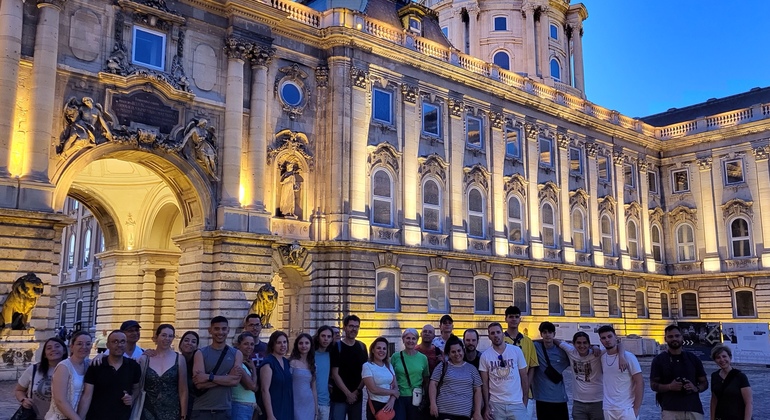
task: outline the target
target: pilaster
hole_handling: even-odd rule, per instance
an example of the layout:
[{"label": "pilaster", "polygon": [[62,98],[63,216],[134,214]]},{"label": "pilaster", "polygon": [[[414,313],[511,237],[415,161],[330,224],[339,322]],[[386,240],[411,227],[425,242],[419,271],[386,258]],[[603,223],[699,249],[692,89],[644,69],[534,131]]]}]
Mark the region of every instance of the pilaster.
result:
[{"label": "pilaster", "polygon": [[417,111],[419,95],[419,87],[403,83],[401,87],[401,97],[403,105],[403,138],[401,142],[404,146],[402,162],[403,172],[400,176],[403,194],[402,201],[404,214],[403,229],[404,244],[408,246],[419,246],[422,242],[421,229],[417,220],[418,204],[422,202],[421,195],[421,180],[418,173],[418,149],[421,127],[421,121]]},{"label": "pilaster", "polygon": [[721,271],[721,263],[719,259],[719,249],[718,238],[719,234],[713,234],[722,231],[716,223],[714,192],[714,188],[712,176],[712,156],[706,156],[696,160],[699,182],[694,186],[700,191],[693,191],[694,197],[700,197],[699,209],[703,217],[703,226],[699,227],[696,231],[710,229],[714,229],[711,234],[704,234],[705,255],[703,257],[703,265],[704,271]]},{"label": "pilaster", "polygon": [[625,183],[623,167],[625,160],[625,156],[622,150],[618,149],[613,152],[613,179],[616,181],[614,185],[615,193],[615,198],[617,203],[615,224],[617,235],[617,247],[619,253],[622,269],[627,270],[631,269],[631,264],[630,257],[627,250],[627,239],[625,209],[625,200],[624,187]]},{"label": "pilaster", "polygon": [[[754,157],[756,173],[756,180],[760,203],[770,203],[770,167],[768,161],[770,154],[770,145],[754,145],[752,151]],[[755,223],[761,223],[761,227],[762,238],[754,238],[754,243],[761,243],[765,245],[761,251],[761,263],[763,268],[770,268],[770,246],[767,245],[770,240],[770,222],[765,223],[763,220],[763,211],[762,206],[756,206],[754,213],[756,214]]]},{"label": "pilaster", "polygon": [[594,265],[600,267],[604,267],[604,256],[601,247],[600,222],[598,207],[598,172],[596,156],[597,154],[597,146],[595,142],[587,142],[585,146],[587,161],[587,170],[586,174],[588,182],[588,195],[589,193],[587,222],[590,230],[591,246],[591,250],[593,257]]},{"label": "pilaster", "polygon": [[539,192],[538,188],[539,166],[539,141],[540,127],[532,123],[526,123],[524,130],[526,139],[527,157],[526,163],[528,184],[527,185],[527,216],[530,247],[530,254],[533,259],[542,259],[544,255],[542,240],[540,233]]},{"label": "pilaster", "polygon": [[319,165],[320,169],[325,171],[324,200],[326,204],[325,210],[328,214],[328,240],[344,240],[349,238],[349,210],[350,190],[346,181],[350,177],[348,162],[350,158],[349,151],[349,146],[351,139],[350,130],[346,127],[349,122],[346,116],[351,112],[349,107],[351,91],[349,71],[351,65],[349,57],[334,56],[328,59],[329,73],[328,82],[330,86],[327,90],[330,96],[326,110],[326,148],[320,148],[328,154],[327,165]]},{"label": "pilaster", "polygon": [[550,43],[548,9],[546,6],[540,6],[539,21],[538,47],[540,70],[541,76],[544,81],[551,79],[550,66]]},{"label": "pilaster", "polygon": [[507,256],[509,253],[509,246],[508,239],[505,234],[506,220],[507,222],[505,187],[503,177],[505,154],[505,146],[504,130],[505,122],[502,113],[496,112],[490,112],[489,123],[491,130],[486,131],[491,134],[488,145],[485,145],[491,164],[491,178],[490,195],[493,225],[494,229],[493,238],[493,251],[495,255],[502,256]]},{"label": "pilaster", "polygon": [[451,208],[450,215],[452,223],[452,250],[463,251],[467,249],[467,233],[464,228],[466,198],[465,193],[465,187],[463,183],[464,169],[463,165],[465,149],[464,128],[463,130],[465,106],[460,99],[449,99],[448,105],[449,113],[449,130],[444,136],[445,140],[450,146],[449,176],[450,182],[448,190],[451,197],[449,201]]},{"label": "pilaster", "polygon": [[526,62],[526,70],[530,78],[536,77],[537,71],[537,67],[536,63],[537,59],[536,41],[535,34],[535,11],[536,5],[532,3],[528,2],[523,4],[522,9],[522,14],[525,26],[524,47]]},{"label": "pilaster", "polygon": [[638,188],[641,208],[640,221],[641,225],[639,237],[640,243],[640,256],[645,262],[646,272],[656,272],[655,264],[656,264],[652,255],[652,248],[649,211],[649,188],[648,179],[649,163],[644,160],[640,160],[637,167],[638,171]]},{"label": "pilaster", "polygon": [[575,263],[575,248],[571,236],[571,225],[569,191],[569,175],[570,171],[569,152],[570,139],[566,134],[559,133],[556,137],[559,153],[559,202],[560,218],[561,222],[557,231],[560,232],[562,253],[562,257],[566,263]]},{"label": "pilaster", "polygon": [[351,65],[349,69],[349,79],[351,94],[351,109],[356,111],[350,113],[350,176],[349,180],[351,216],[350,221],[350,238],[356,240],[368,240],[370,236],[370,220],[367,214],[367,209],[369,202],[367,191],[369,180],[367,173],[367,154],[368,132],[371,112],[369,76],[368,70]]},{"label": "pilaster", "polygon": [[217,228],[222,229],[240,231],[244,231],[248,229],[247,211],[240,209],[241,170],[242,146],[243,140],[244,62],[247,57],[248,45],[242,41],[234,38],[229,38],[226,43],[225,52],[228,58],[226,85],[225,112],[225,125],[222,164],[221,196],[217,213]]}]

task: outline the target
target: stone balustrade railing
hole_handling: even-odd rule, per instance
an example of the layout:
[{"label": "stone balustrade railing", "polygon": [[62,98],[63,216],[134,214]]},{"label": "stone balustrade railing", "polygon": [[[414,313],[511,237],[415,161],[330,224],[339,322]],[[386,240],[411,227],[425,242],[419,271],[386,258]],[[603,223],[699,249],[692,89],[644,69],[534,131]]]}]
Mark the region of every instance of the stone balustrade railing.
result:
[{"label": "stone balustrade railing", "polygon": [[514,72],[503,70],[496,67],[492,70],[493,65],[427,39],[407,33],[404,29],[371,18],[357,11],[346,9],[336,9],[320,12],[298,3],[286,0],[259,0],[274,8],[287,13],[289,19],[317,28],[339,26],[357,29],[376,37],[417,51],[427,56],[456,65],[471,72],[487,77],[493,77],[506,85],[532,94],[593,116],[601,120],[662,140],[676,138],[760,119],[770,118],[770,104],[762,104],[749,108],[737,110],[662,127],[655,127],[600,106],[583,99],[580,92],[572,86],[558,82],[552,87],[520,75]]}]

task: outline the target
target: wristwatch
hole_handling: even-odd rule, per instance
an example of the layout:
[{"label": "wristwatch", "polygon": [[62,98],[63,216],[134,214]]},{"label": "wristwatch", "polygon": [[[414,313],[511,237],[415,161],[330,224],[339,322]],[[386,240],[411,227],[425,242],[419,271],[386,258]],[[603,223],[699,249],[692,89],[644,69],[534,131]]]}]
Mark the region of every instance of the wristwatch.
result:
[{"label": "wristwatch", "polygon": [[213,382],[214,378],[214,374],[212,373],[210,373],[209,378],[208,382],[209,380],[209,382]]}]

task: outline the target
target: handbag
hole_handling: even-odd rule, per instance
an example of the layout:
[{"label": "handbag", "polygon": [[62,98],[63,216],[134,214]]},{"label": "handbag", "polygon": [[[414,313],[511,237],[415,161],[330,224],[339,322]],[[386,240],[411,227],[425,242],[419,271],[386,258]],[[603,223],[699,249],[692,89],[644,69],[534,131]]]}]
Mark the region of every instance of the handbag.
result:
[{"label": "handbag", "polygon": [[549,380],[555,384],[561,383],[563,380],[563,375],[554,368],[551,364],[550,359],[548,355],[547,350],[543,344],[539,343],[543,351],[544,356],[546,360],[547,366],[544,372],[546,376]]},{"label": "handbag", "polygon": [[382,409],[379,411],[375,411],[374,407],[371,400],[368,400],[368,406],[370,410],[374,416],[376,420],[393,420],[395,416],[395,410],[385,411]]},{"label": "handbag", "polygon": [[[9,420],[36,420],[36,415],[34,409],[26,408],[22,405],[21,405]],[[34,364],[33,367],[32,376],[27,391],[27,396],[31,401],[32,397],[32,390],[34,383],[36,373],[37,369],[37,364]]]},{"label": "handbag", "polygon": [[[222,363],[226,355],[229,351],[229,346],[226,345],[224,349],[220,355],[213,369],[210,373],[216,374]],[[204,395],[209,389],[198,389],[193,383],[191,391],[197,397]],[[195,351],[200,351],[199,349]]]},{"label": "handbag", "polygon": [[146,357],[144,365],[142,368],[142,372],[140,382],[139,394],[134,401],[130,417],[129,420],[141,420],[144,403],[146,395],[146,391],[144,389],[145,380],[146,372],[148,368],[149,364],[149,357]]}]

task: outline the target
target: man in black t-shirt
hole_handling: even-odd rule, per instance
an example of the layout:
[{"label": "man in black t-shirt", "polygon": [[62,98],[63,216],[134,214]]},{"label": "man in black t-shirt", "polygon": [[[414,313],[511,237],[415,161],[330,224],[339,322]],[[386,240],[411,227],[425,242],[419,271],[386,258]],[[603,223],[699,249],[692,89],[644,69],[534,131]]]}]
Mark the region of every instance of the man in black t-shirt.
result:
[{"label": "man in black t-shirt", "polygon": [[[107,341],[107,346],[109,353],[100,364],[89,366],[85,374],[83,392],[80,403],[83,410],[87,408],[87,418],[94,419],[128,420],[130,416],[134,397],[138,395],[141,376],[141,369],[139,364],[132,359],[124,357],[126,346],[126,335],[118,329],[109,334]],[[83,412],[79,409],[79,413]]]},{"label": "man in black t-shirt", "polygon": [[343,321],[344,337],[341,341],[330,346],[331,379],[334,384],[331,395],[331,420],[345,420],[345,415],[350,420],[362,420],[362,406],[361,391],[363,387],[362,374],[362,366],[368,359],[368,354],[364,344],[356,339],[360,326],[360,319],[355,315],[347,315]]},{"label": "man in black t-shirt", "polygon": [[465,361],[471,364],[478,369],[480,364],[481,354],[477,349],[479,339],[479,335],[477,330],[473,329],[466,329],[463,335],[463,340],[465,349],[464,360]]}]

